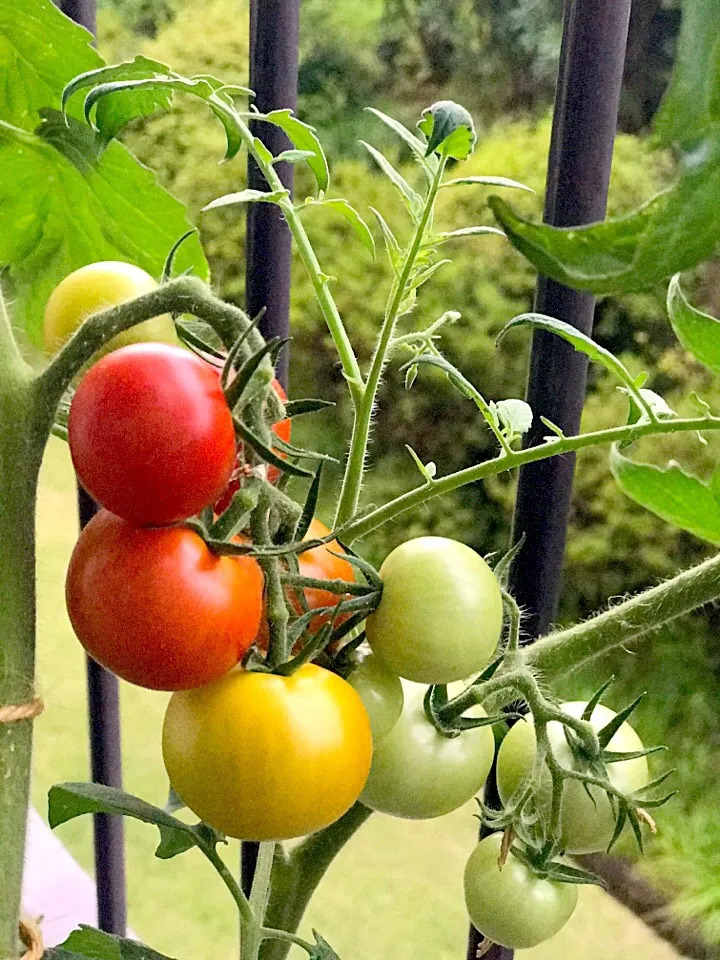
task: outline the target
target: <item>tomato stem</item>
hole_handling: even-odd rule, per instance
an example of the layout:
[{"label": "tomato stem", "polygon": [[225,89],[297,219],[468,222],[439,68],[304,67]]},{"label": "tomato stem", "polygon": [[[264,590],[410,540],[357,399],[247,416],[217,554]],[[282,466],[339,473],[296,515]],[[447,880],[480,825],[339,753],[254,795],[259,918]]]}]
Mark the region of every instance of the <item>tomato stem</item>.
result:
[{"label": "tomato stem", "polygon": [[461,487],[517,468],[526,464],[585,448],[608,443],[629,443],[648,435],[720,430],[720,417],[707,416],[695,418],[658,420],[653,422],[642,422],[605,429],[575,436],[555,439],[509,454],[504,453],[494,458],[422,484],[356,519],[337,525],[334,534],[348,544],[368,534],[406,511],[420,506],[437,496],[453,491]]},{"label": "tomato stem", "polygon": [[394,285],[374,352],[360,404],[356,408],[350,445],[334,525],[339,526],[347,522],[357,512],[365,467],[370,430],[377,394],[401,308],[406,299],[410,282],[413,276],[418,255],[432,217],[435,201],[448,158],[443,156],[428,187],[421,216],[405,258],[400,275]]}]

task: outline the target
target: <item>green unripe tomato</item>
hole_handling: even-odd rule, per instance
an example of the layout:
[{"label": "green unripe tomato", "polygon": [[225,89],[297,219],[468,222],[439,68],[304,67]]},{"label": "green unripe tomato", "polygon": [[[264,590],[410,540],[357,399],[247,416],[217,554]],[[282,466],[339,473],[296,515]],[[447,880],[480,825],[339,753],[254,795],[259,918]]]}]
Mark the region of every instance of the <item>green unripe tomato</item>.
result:
[{"label": "green unripe tomato", "polygon": [[[403,681],[404,705],[399,719],[388,734],[375,745],[370,774],[360,798],[361,802],[375,811],[406,819],[430,819],[449,813],[466,803],[479,792],[489,773],[494,753],[494,739],[489,726],[470,729],[453,738],[442,736],[425,715],[423,703],[426,686]],[[482,708],[476,706],[472,711],[484,716]]]},{"label": "green unripe tomato", "polygon": [[501,592],[495,576],[483,558],[466,545],[448,538],[428,536],[409,540],[392,551],[379,569],[383,584],[383,594],[378,607],[366,622],[367,639],[372,649],[393,672],[406,679],[425,684],[442,684],[464,679],[482,670],[492,655],[499,641],[502,626],[503,608]]},{"label": "green unripe tomato", "polygon": [[374,744],[387,735],[394,726],[401,714],[403,706],[403,692],[401,680],[393,674],[370,650],[360,652],[360,662],[348,679],[349,684],[357,691],[369,715]]},{"label": "green unripe tomato", "polygon": [[[94,314],[123,303],[157,288],[157,283],[148,273],[135,265],[118,261],[103,261],[84,266],[65,277],[53,291],[45,308],[43,338],[46,352],[53,354],[65,343],[85,319]],[[164,314],[139,324],[117,335],[102,349],[103,354],[132,343],[149,341],[178,345],[174,323],[170,314]]]},{"label": "green unripe tomato", "polygon": [[[568,853],[581,854],[606,850],[614,833],[616,820],[608,795],[598,787],[590,787],[590,797],[580,781],[565,781],[560,825],[563,849]],[[497,767],[498,790],[503,803],[507,803],[511,796],[524,780],[531,775],[536,755],[536,738],[534,725],[530,719],[516,722],[504,738],[498,754]],[[647,758],[640,758],[609,764],[607,768],[610,781],[614,787],[627,794],[638,790],[649,782],[649,772]],[[552,750],[559,763],[570,768],[575,766],[573,754],[565,736],[563,725],[558,722],[550,722],[547,729]],[[607,749],[614,752],[634,752],[643,750],[643,744],[631,726],[625,721],[609,742]],[[552,789],[549,772],[545,769],[539,795],[539,803],[549,818]],[[613,711],[599,704],[593,711],[590,724],[598,731],[616,715]],[[569,702],[562,705],[563,711],[580,718],[587,702]]]},{"label": "green unripe tomato", "polygon": [[541,878],[511,852],[501,869],[498,862],[501,852],[502,834],[494,833],[482,840],[472,853],[465,868],[464,881],[466,905],[472,923],[483,936],[493,942],[515,950],[533,947],[555,935],[568,921],[576,907],[578,894],[576,885]]}]

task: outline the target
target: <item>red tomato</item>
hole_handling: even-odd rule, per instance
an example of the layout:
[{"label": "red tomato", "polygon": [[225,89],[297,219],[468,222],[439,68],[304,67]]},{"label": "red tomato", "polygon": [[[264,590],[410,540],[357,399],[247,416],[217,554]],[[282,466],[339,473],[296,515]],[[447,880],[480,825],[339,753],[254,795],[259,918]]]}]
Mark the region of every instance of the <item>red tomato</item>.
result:
[{"label": "red tomato", "polygon": [[[221,514],[230,505],[233,495],[240,489],[242,476],[241,467],[238,465],[225,491],[214,507],[216,513]],[[285,419],[272,425],[272,432],[283,441],[289,442],[291,435],[291,419]],[[272,385],[279,397],[284,403],[288,399],[283,387],[277,379],[273,378]],[[281,472],[276,466],[268,465],[268,478],[273,484],[279,479]],[[242,447],[238,448],[238,460],[242,454]],[[286,456],[280,451],[276,451],[281,457]],[[217,361],[214,367],[218,367]]]},{"label": "red tomato", "polygon": [[166,525],[188,518],[214,502],[227,485],[235,462],[236,448],[232,418],[214,370],[198,357],[178,347],[153,343],[142,343],[122,348],[100,360],[82,379],[71,405],[68,430],[71,455],[81,483],[95,499],[112,512],[137,525]]},{"label": "red tomato", "polygon": [[125,680],[150,689],[183,690],[204,685],[218,678],[235,666],[254,641],[259,625],[262,605],[263,577],[259,566],[253,558],[219,556],[211,552],[200,536],[187,527],[137,528],[104,509],[94,517],[79,537],[71,559],[66,582],[67,607],[74,630],[90,656]]}]

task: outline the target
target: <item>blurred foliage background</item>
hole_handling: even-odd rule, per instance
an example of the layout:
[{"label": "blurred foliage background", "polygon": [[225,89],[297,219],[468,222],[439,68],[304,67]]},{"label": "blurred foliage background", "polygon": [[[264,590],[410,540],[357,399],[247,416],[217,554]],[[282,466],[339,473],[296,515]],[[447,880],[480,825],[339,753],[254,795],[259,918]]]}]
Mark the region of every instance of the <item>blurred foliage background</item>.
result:
[{"label": "blurred foliage background", "polygon": [[[301,0],[300,116],[317,126],[331,160],[332,195],[347,197],[370,222],[370,206],[378,208],[401,237],[408,228],[394,189],[379,175],[356,142],[360,136],[388,151],[411,179],[417,174],[388,131],[362,108],[371,104],[413,125],[426,105],[446,97],[463,103],[475,117],[480,143],[462,173],[506,175],[532,186],[538,194],[511,198],[528,212],[540,215],[550,128],[549,118],[561,31],[562,2],[555,0]],[[662,813],[663,828],[642,868],[677,897],[678,910],[698,917],[708,938],[720,944],[720,832],[716,793],[720,764],[720,651],[714,610],[677,625],[628,654],[615,655],[566,686],[574,698],[613,672],[618,678],[612,704],[648,686],[650,692],[637,723],[646,742],[667,742],[681,793]],[[580,457],[569,537],[561,620],[587,615],[611,598],[647,585],[701,558],[709,549],[689,535],[670,528],[623,497],[609,475],[606,449]],[[442,337],[447,355],[491,399],[523,395],[528,343],[519,333],[494,346],[500,327],[531,304],[535,277],[528,265],[499,237],[455,242],[452,259],[424,289],[412,322],[426,325],[449,308],[462,314]],[[172,113],[134,127],[125,137],[130,147],[189,208],[200,228],[216,286],[225,297],[242,304],[244,281],[244,215],[236,208],[199,215],[202,206],[215,197],[243,187],[243,160],[220,166],[223,136],[215,120],[197,104],[178,100]],[[375,421],[366,501],[378,503],[418,482],[405,442],[445,472],[485,459],[493,448],[474,407],[454,392],[442,374],[425,369],[410,392],[396,366],[389,373]],[[241,0],[103,0],[99,22],[100,50],[110,62],[142,52],[184,72],[211,73],[231,83],[247,80],[247,11]],[[652,150],[644,134],[666,84],[680,19],[675,0],[635,0],[610,199],[611,215],[632,209],[671,182],[673,158]],[[635,369],[649,371],[649,384],[680,412],[691,389],[717,406],[720,388],[676,343],[665,314],[663,288],[598,304],[596,337]],[[388,268],[380,252],[373,263],[344,222],[318,211],[309,226],[323,269],[333,277],[336,300],[362,357],[369,355],[387,292]],[[379,532],[363,548],[376,560],[406,537],[428,532],[458,537],[484,553],[506,548],[514,481],[502,479],[435,501],[421,513]],[[307,280],[298,261],[293,278],[291,396],[321,396],[339,401],[339,412],[316,419],[313,442],[330,452],[342,453],[347,443],[348,412],[343,403],[343,382]],[[437,214],[444,230],[491,221],[484,188],[468,187],[443,192]],[[720,452],[690,436],[652,444],[644,453],[662,463],[674,457],[704,477]],[[604,377],[593,370],[585,416],[587,429],[620,421],[625,400]],[[711,311],[720,309],[720,270],[709,263],[688,282],[696,303]],[[310,182],[298,171],[297,196],[310,191]]]}]

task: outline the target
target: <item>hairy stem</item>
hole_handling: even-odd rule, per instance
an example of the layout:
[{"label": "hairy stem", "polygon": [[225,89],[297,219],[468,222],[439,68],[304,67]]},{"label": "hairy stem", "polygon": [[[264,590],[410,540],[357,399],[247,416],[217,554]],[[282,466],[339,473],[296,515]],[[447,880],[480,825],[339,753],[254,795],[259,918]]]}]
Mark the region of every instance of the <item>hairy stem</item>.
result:
[{"label": "hairy stem", "polygon": [[[306,908],[317,886],[335,857],[370,815],[372,811],[357,802],[340,820],[306,839],[296,847],[287,858],[276,857],[273,873],[272,888],[266,916],[266,923],[274,928],[291,933],[296,932]],[[284,960],[291,946],[290,942],[274,939],[264,941],[260,953],[261,960]]]},{"label": "hairy stem", "polygon": [[532,462],[593,446],[615,442],[631,442],[649,435],[716,430],[720,429],[720,417],[700,417],[687,419],[671,419],[625,425],[570,437],[556,439],[522,450],[499,456],[424,484],[390,501],[382,506],[343,526],[339,525],[335,532],[345,542],[349,544],[409,510],[424,504],[435,497],[455,490],[467,484],[477,482]]},{"label": "hairy stem", "polygon": [[526,663],[541,673],[553,678],[569,674],[612,649],[622,646],[720,597],[720,554],[685,571],[657,586],[614,606],[585,622],[550,635],[536,642],[525,651]]},{"label": "hairy stem", "polygon": [[433,209],[445,165],[444,159],[439,163],[427,193],[421,218],[418,223],[391,301],[387,309],[372,359],[361,403],[356,410],[348,457],[335,519],[335,527],[344,524],[357,512],[363,477],[373,411],[380,382],[402,303],[406,297],[408,287]]}]

